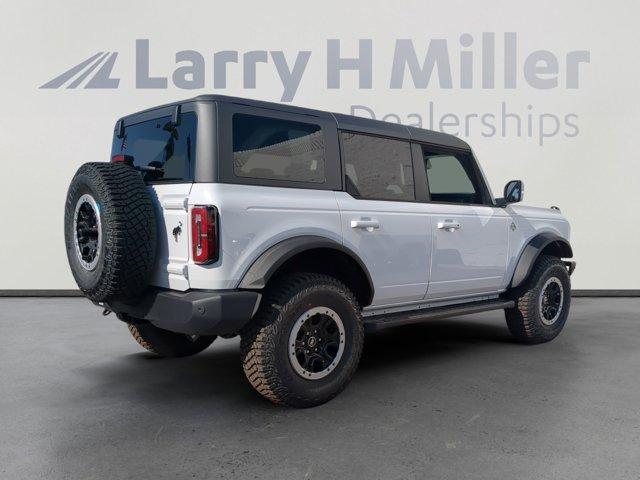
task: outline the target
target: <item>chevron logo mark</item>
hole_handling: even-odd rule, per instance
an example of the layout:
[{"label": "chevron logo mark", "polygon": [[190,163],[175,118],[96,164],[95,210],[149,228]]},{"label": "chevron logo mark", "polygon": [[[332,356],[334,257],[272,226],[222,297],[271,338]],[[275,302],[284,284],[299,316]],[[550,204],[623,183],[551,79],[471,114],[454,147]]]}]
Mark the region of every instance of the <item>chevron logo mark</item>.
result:
[{"label": "chevron logo mark", "polygon": [[66,85],[66,89],[75,89],[82,85],[84,89],[117,89],[121,79],[111,77],[112,70],[119,52],[99,52],[90,57],[39,87],[41,89],[57,89]]}]

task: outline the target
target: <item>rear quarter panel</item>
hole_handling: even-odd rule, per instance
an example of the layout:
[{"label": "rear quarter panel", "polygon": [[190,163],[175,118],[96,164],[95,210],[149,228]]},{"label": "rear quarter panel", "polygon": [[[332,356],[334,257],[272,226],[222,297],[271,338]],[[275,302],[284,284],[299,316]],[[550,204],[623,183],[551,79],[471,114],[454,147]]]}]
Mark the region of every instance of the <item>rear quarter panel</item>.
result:
[{"label": "rear quarter panel", "polygon": [[188,269],[190,287],[197,289],[224,289],[235,288],[251,265],[263,252],[273,245],[289,238],[302,235],[318,235],[342,243],[342,237],[340,217],[334,192],[329,190],[318,190],[270,187],[217,183],[195,183],[192,188],[189,199],[189,209],[196,205],[214,205],[218,208],[220,223],[220,258],[216,263],[208,265],[197,265],[190,263]]}]

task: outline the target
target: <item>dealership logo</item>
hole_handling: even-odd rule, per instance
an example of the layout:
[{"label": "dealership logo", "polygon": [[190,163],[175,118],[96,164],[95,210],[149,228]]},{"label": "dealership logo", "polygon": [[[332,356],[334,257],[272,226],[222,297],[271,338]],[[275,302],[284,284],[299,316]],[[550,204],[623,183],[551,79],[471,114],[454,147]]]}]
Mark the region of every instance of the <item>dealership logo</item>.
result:
[{"label": "dealership logo", "polygon": [[[347,85],[360,90],[380,89],[412,91],[455,90],[510,90],[567,91],[580,89],[591,60],[589,50],[572,50],[561,52],[546,50],[525,51],[516,32],[484,32],[477,37],[465,32],[455,40],[439,38],[417,40],[396,38],[392,56],[386,61],[375,61],[377,71],[374,77],[374,43],[372,39],[343,42],[339,39],[327,39],[324,55],[318,55],[308,50],[289,51],[275,50],[223,50],[203,53],[195,50],[182,50],[170,54],[175,64],[168,71],[155,62],[168,52],[152,50],[149,39],[136,39],[134,53],[133,71],[125,71],[122,79],[114,76],[114,67],[119,52],[98,52],[43,84],[39,89],[118,89],[122,83],[130,82],[137,89],[163,89],[200,90],[208,88],[223,90],[228,88],[229,78],[242,78],[234,83],[246,90],[255,90],[263,77],[269,77],[270,85],[276,78],[280,83],[280,102],[293,102],[304,78],[311,76],[309,65],[324,59],[323,75],[313,75],[313,81],[322,82],[327,90],[342,89]],[[579,134],[578,113],[571,111],[562,111],[562,101],[549,110],[540,110],[532,103],[518,104],[498,97],[493,106],[483,111],[450,112],[440,109],[432,99],[426,97],[424,102],[414,104],[408,112],[378,112],[372,105],[351,105],[350,114],[436,130],[464,137],[479,134],[484,137],[513,136],[536,139],[541,147],[548,138],[561,136],[572,138]]]},{"label": "dealership logo", "polygon": [[[452,45],[448,39],[432,39],[417,48],[413,39],[397,39],[386,82],[388,89],[427,89],[436,86],[440,89],[515,89],[525,85],[533,89],[544,90],[561,88],[578,89],[581,69],[590,62],[590,52],[585,50],[570,51],[562,56],[548,50],[536,50],[523,55],[518,50],[518,40],[516,32],[507,32],[502,37],[503,64],[498,66],[498,46],[495,32],[484,32],[478,42],[471,34],[465,33]],[[312,57],[312,51],[300,50],[287,55],[282,51],[253,50],[244,52],[233,50],[216,51],[211,55],[192,50],[183,50],[174,53],[175,67],[170,74],[156,74],[152,65],[152,55],[149,39],[137,39],[135,43],[135,87],[139,89],[167,89],[170,84],[181,89],[203,89],[211,82],[214,89],[226,89],[229,71],[242,72],[242,86],[246,89],[257,89],[258,75],[278,76],[282,87],[281,101],[289,102],[294,99]],[[341,89],[344,74],[351,72],[358,78],[358,89],[374,89],[373,80],[374,47],[372,39],[359,39],[357,51],[344,47],[339,39],[328,39],[326,43],[325,81],[327,89]],[[119,52],[98,52],[41,86],[41,89],[76,88],[88,79],[83,88],[118,88],[120,79],[110,76]]]},{"label": "dealership logo", "polygon": [[118,52],[99,52],[74,66],[48,82],[39,87],[42,89],[57,89],[67,84],[66,88],[71,89],[75,89],[80,85],[89,77],[83,88],[90,89],[113,89],[117,88],[121,79],[111,77],[112,70],[118,55]]}]

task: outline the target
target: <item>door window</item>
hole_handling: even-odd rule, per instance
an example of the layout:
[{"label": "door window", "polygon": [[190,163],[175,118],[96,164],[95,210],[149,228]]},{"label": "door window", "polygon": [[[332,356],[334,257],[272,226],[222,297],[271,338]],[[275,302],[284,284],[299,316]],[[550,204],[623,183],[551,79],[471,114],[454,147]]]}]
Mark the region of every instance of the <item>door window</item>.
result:
[{"label": "door window", "polygon": [[398,140],[351,133],[343,131],[342,135],[343,155],[346,176],[357,198],[377,200],[414,201],[415,197],[413,172],[410,146],[409,142]]},{"label": "door window", "polygon": [[435,202],[470,204],[483,204],[483,194],[472,158],[468,154],[434,153],[423,148],[423,153],[431,200]]},{"label": "door window", "polygon": [[236,176],[258,179],[321,183],[325,182],[325,148],[323,132],[320,125],[246,114],[233,114],[233,168]]}]

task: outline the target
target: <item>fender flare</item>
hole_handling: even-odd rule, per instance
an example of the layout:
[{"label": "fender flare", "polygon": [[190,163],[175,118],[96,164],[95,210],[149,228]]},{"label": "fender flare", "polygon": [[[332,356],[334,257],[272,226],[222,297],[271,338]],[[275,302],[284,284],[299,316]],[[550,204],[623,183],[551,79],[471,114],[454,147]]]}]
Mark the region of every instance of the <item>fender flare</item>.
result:
[{"label": "fender flare", "polygon": [[312,235],[304,235],[290,238],[282,241],[270,247],[266,250],[256,259],[243,276],[238,286],[241,289],[263,289],[273,274],[288,260],[294,256],[305,251],[320,248],[331,249],[339,251],[346,254],[357,263],[365,274],[370,288],[372,299],[374,292],[374,285],[369,271],[366,266],[356,253],[343,245],[335,241],[324,237]]},{"label": "fender flare", "polygon": [[561,253],[561,258],[573,258],[573,253],[569,242],[564,238],[554,233],[546,232],[537,235],[532,238],[523,249],[515,268],[509,288],[513,288],[522,284],[528,277],[532,270],[535,263],[543,250],[548,246],[556,242]]}]

